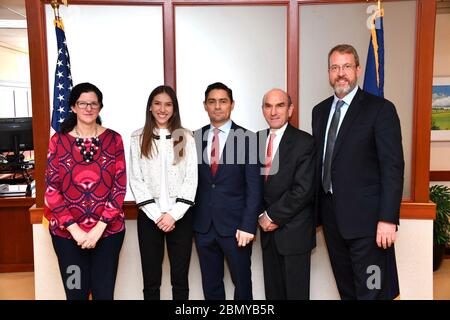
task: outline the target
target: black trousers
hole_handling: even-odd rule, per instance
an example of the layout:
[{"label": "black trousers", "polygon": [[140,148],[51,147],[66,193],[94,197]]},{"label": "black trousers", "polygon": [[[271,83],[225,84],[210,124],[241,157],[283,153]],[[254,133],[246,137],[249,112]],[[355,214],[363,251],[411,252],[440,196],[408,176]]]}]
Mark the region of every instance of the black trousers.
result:
[{"label": "black trousers", "polygon": [[204,296],[206,300],[225,300],[225,290],[223,281],[224,273],[224,259],[227,262],[229,269],[232,281],[235,287],[234,294],[234,300],[253,300],[251,274],[251,261],[252,245],[251,243],[243,247],[238,247],[236,237],[232,236],[225,237],[221,237],[212,223],[209,231],[203,234],[195,232],[194,236],[201,269],[202,283]]},{"label": "black trousers", "polygon": [[352,239],[344,239],[339,232],[333,208],[332,197],[331,193],[326,195],[321,193],[321,211],[324,235],[327,246],[332,268],[341,299],[346,300],[389,300],[394,298],[399,294],[397,269],[395,259],[395,250],[393,245],[387,249],[377,247],[375,236]]},{"label": "black trousers", "polygon": [[114,300],[114,290],[120,252],[124,238],[125,231],[123,231],[104,238],[101,238],[94,249],[81,249],[73,239],[68,239],[57,236],[51,235],[54,248],[57,256],[66,296],[68,300],[87,300],[90,292],[94,300]]},{"label": "black trousers", "polygon": [[168,233],[161,231],[157,226],[143,211],[139,210],[137,221],[137,227],[143,277],[144,287],[143,291],[145,300],[160,300],[160,291],[162,271],[162,266],[166,239],[167,249],[169,257],[172,289],[172,298],[175,300],[187,300],[189,297],[189,290],[188,277],[192,246],[193,229],[192,226],[192,214],[188,211],[183,218],[177,221],[174,230]]},{"label": "black trousers", "polygon": [[264,276],[265,294],[267,300],[309,300],[310,296],[310,272],[311,250],[303,254],[291,255],[280,255],[277,249],[273,232],[269,232],[263,236],[268,237],[268,243],[266,247],[262,248]]}]

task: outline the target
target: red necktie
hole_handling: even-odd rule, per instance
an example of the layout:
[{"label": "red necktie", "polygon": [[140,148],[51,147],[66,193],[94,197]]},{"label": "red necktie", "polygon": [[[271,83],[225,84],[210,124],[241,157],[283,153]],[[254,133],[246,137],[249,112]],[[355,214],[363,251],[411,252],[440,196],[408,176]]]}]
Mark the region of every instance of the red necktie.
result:
[{"label": "red necktie", "polygon": [[219,158],[219,140],[218,133],[219,135],[219,130],[218,128],[214,128],[214,134],[211,146],[211,160],[210,158],[211,172],[212,176],[215,176],[216,173],[218,168]]},{"label": "red necktie", "polygon": [[272,133],[271,132],[266,154],[265,171],[265,181],[267,181],[268,177],[272,164],[272,159],[273,145],[273,141],[276,135],[274,134],[276,133]]}]

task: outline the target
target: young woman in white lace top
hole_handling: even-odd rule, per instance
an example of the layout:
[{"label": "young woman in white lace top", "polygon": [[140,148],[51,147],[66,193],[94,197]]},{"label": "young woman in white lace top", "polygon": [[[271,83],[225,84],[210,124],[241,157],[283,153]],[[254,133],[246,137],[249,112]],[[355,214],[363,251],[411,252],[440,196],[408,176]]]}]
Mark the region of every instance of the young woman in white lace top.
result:
[{"label": "young woman in white lace top", "polygon": [[144,127],[134,132],[131,137],[130,180],[130,185],[139,210],[137,222],[144,286],[144,299],[160,299],[160,290],[165,241],[166,241],[170,264],[173,300],[187,300],[189,296],[188,275],[192,244],[192,218],[187,209],[194,204],[197,185],[197,156],[195,143],[192,133],[182,127],[180,117],[177,97],[173,89],[168,86],[159,86],[152,91],[148,100],[146,111],[146,121]]}]

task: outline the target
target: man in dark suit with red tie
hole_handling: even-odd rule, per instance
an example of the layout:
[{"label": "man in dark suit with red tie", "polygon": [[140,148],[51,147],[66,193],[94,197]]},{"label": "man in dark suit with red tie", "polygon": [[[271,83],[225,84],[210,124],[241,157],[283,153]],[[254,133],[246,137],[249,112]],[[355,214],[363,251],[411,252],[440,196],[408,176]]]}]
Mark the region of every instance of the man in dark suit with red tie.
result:
[{"label": "man in dark suit with red tie", "polygon": [[223,281],[224,271],[224,258],[226,258],[233,282],[235,286],[234,299],[243,300],[252,300],[251,261],[251,250],[256,231],[258,215],[260,212],[262,196],[262,180],[257,159],[257,148],[256,135],[232,122],[230,118],[234,105],[232,90],[222,83],[213,83],[206,88],[204,106],[210,119],[210,124],[200,129],[195,132],[199,163],[198,168],[199,178],[195,204],[192,208],[193,212],[195,241],[200,263],[204,296],[206,300],[217,299],[225,300],[225,293]]},{"label": "man in dark suit with red tie", "polygon": [[264,95],[262,108],[264,116],[270,128],[259,132],[260,150],[266,154],[259,157],[265,159],[264,176],[264,199],[263,203],[264,211],[260,214],[259,223],[262,230],[261,235],[261,241],[263,256],[264,279],[266,299],[271,300],[300,299],[305,300],[309,299],[310,285],[310,266],[311,250],[316,246],[314,211],[313,203],[315,188],[315,149],[313,137],[309,134],[293,127],[288,122],[292,114],[294,107],[287,93],[279,89],[272,89]]},{"label": "man in dark suit with red tie", "polygon": [[318,178],[317,206],[321,221],[333,271],[341,299],[391,299],[398,295],[398,282],[394,246],[402,196],[404,167],[400,122],[394,106],[389,100],[369,94],[356,86],[361,69],[357,52],[351,45],[338,45],[329,52],[329,80],[335,94],[314,107],[312,117],[313,135],[315,139],[318,152],[317,166]]}]

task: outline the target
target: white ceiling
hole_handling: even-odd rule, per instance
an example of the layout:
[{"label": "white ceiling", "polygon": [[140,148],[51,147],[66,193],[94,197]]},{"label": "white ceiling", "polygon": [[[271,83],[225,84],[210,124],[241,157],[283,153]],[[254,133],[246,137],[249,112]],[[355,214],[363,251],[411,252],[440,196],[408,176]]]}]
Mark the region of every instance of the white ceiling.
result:
[{"label": "white ceiling", "polygon": [[[25,0],[0,0],[0,47],[15,51],[16,52],[28,53],[28,45],[26,23],[26,19]],[[17,27],[13,28],[7,27],[8,25],[22,23],[24,27]]]}]

